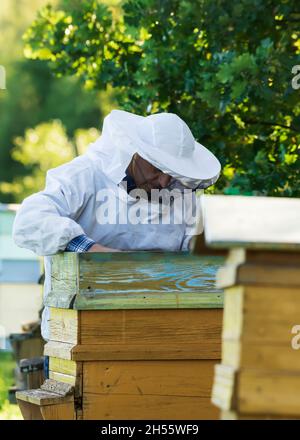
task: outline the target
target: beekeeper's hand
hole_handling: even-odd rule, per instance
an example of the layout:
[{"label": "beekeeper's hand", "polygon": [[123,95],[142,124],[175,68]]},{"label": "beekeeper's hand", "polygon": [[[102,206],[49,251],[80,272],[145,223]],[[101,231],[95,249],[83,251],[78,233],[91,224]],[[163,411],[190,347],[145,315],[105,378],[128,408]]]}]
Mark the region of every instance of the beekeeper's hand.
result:
[{"label": "beekeeper's hand", "polygon": [[99,244],[95,244],[87,251],[90,252],[121,252],[120,250],[103,246]]}]

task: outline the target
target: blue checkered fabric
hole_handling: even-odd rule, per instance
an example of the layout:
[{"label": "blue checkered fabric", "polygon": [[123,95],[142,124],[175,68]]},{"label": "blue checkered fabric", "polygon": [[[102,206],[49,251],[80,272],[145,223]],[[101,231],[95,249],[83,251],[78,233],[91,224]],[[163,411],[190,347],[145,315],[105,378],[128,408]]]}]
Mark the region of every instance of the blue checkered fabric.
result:
[{"label": "blue checkered fabric", "polygon": [[65,250],[71,252],[87,252],[95,243],[94,241],[83,234],[72,239],[68,244]]}]

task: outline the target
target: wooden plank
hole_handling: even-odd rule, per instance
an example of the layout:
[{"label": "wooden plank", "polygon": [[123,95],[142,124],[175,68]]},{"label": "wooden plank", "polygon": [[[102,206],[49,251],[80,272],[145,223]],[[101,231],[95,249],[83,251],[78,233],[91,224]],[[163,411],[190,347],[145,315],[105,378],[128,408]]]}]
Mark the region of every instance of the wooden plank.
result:
[{"label": "wooden plank", "polygon": [[285,343],[290,346],[291,340],[291,333],[292,329],[299,319],[300,299],[300,288],[291,288],[262,286],[258,285],[256,286],[238,286],[226,289],[223,332],[222,338],[227,339],[238,339],[243,338],[243,341],[251,341],[277,343]]},{"label": "wooden plank", "polygon": [[64,374],[75,376],[77,375],[77,366],[76,362],[69,360],[64,359],[55,357],[50,357],[49,360],[49,368],[50,370],[58,372]]},{"label": "wooden plank", "polygon": [[[249,348],[256,345],[268,344],[275,350],[285,345],[287,347],[292,351],[292,329],[296,321],[292,318],[287,321],[283,320],[269,321],[257,318],[252,320],[248,319],[244,321],[243,334],[240,339],[242,343],[249,347]],[[223,341],[227,341],[228,339],[224,337]]]},{"label": "wooden plank", "polygon": [[[245,364],[245,360],[242,361],[242,345],[240,339],[222,339],[222,363],[231,367],[238,368]],[[253,347],[252,343],[250,348],[252,355],[255,359],[255,353],[256,349]],[[245,367],[248,366],[247,361]],[[258,360],[261,362],[261,359]],[[261,363],[258,364],[261,365]]]},{"label": "wooden plank", "polygon": [[238,412],[245,413],[267,414],[285,416],[295,416],[300,417],[300,373],[294,374],[282,371],[258,370],[243,370],[239,373],[238,390],[237,389],[238,397]]},{"label": "wooden plank", "polygon": [[47,392],[59,394],[61,396],[65,396],[73,394],[73,387],[68,384],[63,383],[50,379],[46,379],[44,383],[41,385],[40,389]]},{"label": "wooden plank", "polygon": [[79,326],[79,314],[76,310],[57,308],[50,307],[50,320],[49,324],[50,334],[50,339],[54,341],[64,342],[71,343],[75,344],[79,342],[79,334],[78,330]]},{"label": "wooden plank", "polygon": [[234,411],[221,411],[221,420],[299,420],[299,417],[286,416],[282,416],[278,415],[277,416],[266,414],[259,414],[261,415],[254,414],[248,415],[250,414],[241,414]]},{"label": "wooden plank", "polygon": [[[278,287],[256,286],[244,287],[244,304],[247,314],[251,315],[255,315],[261,318],[264,316],[271,320],[282,317],[282,320],[290,321],[290,318],[294,319],[293,325],[298,322],[299,314],[298,306],[300,306],[300,288]],[[268,314],[266,317],[266,312],[268,309]]]},{"label": "wooden plank", "polygon": [[135,395],[118,395],[110,394],[106,395],[92,394],[85,393],[83,397],[83,419],[88,420],[184,420],[213,420],[218,419],[219,411],[211,403],[209,398],[193,397],[171,396]]},{"label": "wooden plank", "polygon": [[44,355],[68,360],[72,360],[72,350],[75,346],[75,344],[71,344],[62,342],[53,341],[49,341],[45,344],[44,349]]},{"label": "wooden plank", "polygon": [[71,252],[61,252],[51,257],[51,290],[45,300],[45,305],[60,308],[71,308],[74,298],[78,291],[78,254]]},{"label": "wooden plank", "polygon": [[244,414],[269,415],[282,417],[287,416],[300,417],[300,376],[299,372],[293,373],[281,370],[240,369],[240,370],[224,365],[217,365],[215,371],[215,375],[212,396],[213,403],[223,410],[228,411],[232,410]]},{"label": "wooden plank", "polygon": [[201,344],[207,345],[208,342],[215,343],[221,338],[222,318],[222,310],[214,309],[181,309],[167,310],[134,310],[88,311],[86,310],[81,312],[81,345],[108,344],[108,343],[129,345],[136,344],[143,344],[147,345],[172,343],[170,344],[191,343],[198,343],[200,351],[201,349]]},{"label": "wooden plank", "polygon": [[43,418],[41,412],[41,407],[37,405],[33,404],[29,402],[17,399],[17,403],[19,407],[22,414],[23,419],[26,420],[43,420]]},{"label": "wooden plank", "polygon": [[230,410],[236,407],[236,401],[237,397],[236,394],[237,372],[238,371],[233,368],[223,364],[217,364],[215,367],[215,372],[212,390],[212,403],[223,410]]},{"label": "wooden plank", "polygon": [[59,308],[93,309],[148,308],[181,308],[222,307],[223,301],[221,290],[216,288],[214,284],[215,273],[225,259],[218,257],[198,257],[187,252],[142,252],[104,253],[84,253],[80,254],[68,253],[60,253],[52,257],[52,289],[46,300],[46,305]]},{"label": "wooden plank", "polygon": [[83,369],[83,392],[95,394],[144,395],[162,396],[167,395],[191,397],[210,397],[213,379],[215,361],[207,360],[190,360],[160,361],[110,361],[84,362]]},{"label": "wooden plank", "polygon": [[192,307],[222,307],[222,298],[221,291],[214,286],[215,272],[224,260],[217,257],[206,257],[200,258],[185,252],[129,252],[127,253],[84,253],[79,255],[79,295],[76,299],[74,307],[78,309],[105,308],[156,308],[165,307],[169,308]]},{"label": "wooden plank", "polygon": [[290,198],[235,196],[203,195],[201,199],[204,222],[205,241],[207,246],[215,248],[246,247],[246,248],[300,251],[300,199]]},{"label": "wooden plank", "polygon": [[74,405],[74,402],[69,402],[67,403],[63,403],[55,405],[43,406],[41,408],[41,413],[44,420],[75,420],[76,416]]},{"label": "wooden plank", "polygon": [[[268,251],[258,251],[247,249],[245,252],[245,261],[255,264],[277,264],[281,266],[289,265],[298,266],[300,265],[300,252],[287,252],[283,251],[277,252],[276,250],[267,252]],[[234,252],[234,249],[231,250]]]},{"label": "wooden plank", "polygon": [[242,335],[244,319],[244,288],[241,286],[237,286],[225,290],[223,320],[222,339],[239,339]]},{"label": "wooden plank", "polygon": [[52,379],[46,379],[39,389],[33,390],[20,391],[15,394],[24,418],[30,420],[70,420],[75,418],[74,395],[74,389],[72,385],[65,383],[56,381]]},{"label": "wooden plank", "polygon": [[33,390],[18,391],[16,394],[16,399],[24,401],[40,406],[45,405],[53,405],[59,403],[72,401],[74,396],[70,395],[62,396],[56,393],[47,391],[40,389]]},{"label": "wooden plank", "polygon": [[107,344],[79,345],[75,346],[72,350],[71,358],[76,361],[111,360],[138,360],[181,359],[221,359],[221,338],[214,340],[210,339],[201,343],[181,343],[155,344],[125,344]]},{"label": "wooden plank", "polygon": [[54,357],[50,357],[49,362],[49,378],[61,382],[67,383],[73,385],[75,389],[75,397],[82,396],[82,362],[76,362],[69,360]]},{"label": "wooden plank", "polygon": [[272,341],[272,343],[268,342],[258,341],[226,340],[228,339],[222,341],[222,362],[226,365],[242,369],[254,368],[266,370],[282,370],[296,373],[300,371],[300,361],[299,350],[292,349],[291,343]]},{"label": "wooden plank", "polygon": [[57,373],[59,372],[49,370],[49,378],[56,381],[61,382],[68,384],[69,384],[75,387],[76,383],[76,376],[68,375],[69,374]]},{"label": "wooden plank", "polygon": [[300,266],[300,252],[295,252],[281,251],[279,252],[275,250],[261,250],[249,249],[238,247],[229,249],[227,258],[226,259],[226,264],[233,265],[237,265],[246,263],[258,265],[271,264],[269,265],[291,266]]},{"label": "wooden plank", "polygon": [[107,344],[75,345],[53,341],[49,341],[45,346],[44,354],[50,356],[74,361],[99,360],[127,360],[168,359],[221,359],[221,337],[214,339],[210,339],[204,340],[201,344],[192,342],[188,343],[170,343],[162,345],[152,344],[134,344],[130,345],[118,344]]},{"label": "wooden plank", "polygon": [[206,308],[223,308],[223,292],[207,293],[203,292],[199,293],[176,293],[168,292],[164,293],[142,292],[137,292],[134,294],[104,294],[92,296],[82,295],[77,296],[73,307],[78,310],[101,309],[101,310],[140,309],[170,309],[195,308],[199,309]]},{"label": "wooden plank", "polygon": [[272,286],[300,287],[300,266],[286,265],[256,264],[246,263],[239,265],[231,265],[227,264],[219,269],[216,275],[216,285],[220,288],[225,288],[240,284],[241,285],[256,285],[256,284]]}]

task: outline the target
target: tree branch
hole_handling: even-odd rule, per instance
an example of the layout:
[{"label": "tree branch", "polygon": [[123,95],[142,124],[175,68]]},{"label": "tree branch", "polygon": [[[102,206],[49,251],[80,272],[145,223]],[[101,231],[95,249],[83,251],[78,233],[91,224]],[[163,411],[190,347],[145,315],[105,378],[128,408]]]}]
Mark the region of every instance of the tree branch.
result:
[{"label": "tree branch", "polygon": [[296,130],[293,126],[289,126],[284,124],[265,121],[251,120],[249,120],[241,119],[247,124],[271,126],[276,127],[276,126],[280,127],[300,133],[299,132],[299,130]]}]

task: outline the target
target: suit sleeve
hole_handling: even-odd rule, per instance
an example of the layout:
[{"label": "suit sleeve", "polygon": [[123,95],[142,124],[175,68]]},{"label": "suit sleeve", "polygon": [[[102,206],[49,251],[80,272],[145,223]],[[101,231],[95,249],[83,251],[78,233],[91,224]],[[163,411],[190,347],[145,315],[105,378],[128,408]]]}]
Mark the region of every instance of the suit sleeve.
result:
[{"label": "suit sleeve", "polygon": [[67,245],[72,239],[85,233],[81,226],[76,221],[76,220],[84,208],[90,195],[92,186],[91,179],[91,173],[86,169],[72,169],[72,162],[47,172],[46,185],[44,190],[25,198],[18,211],[13,226],[13,236],[14,240],[17,245],[31,250],[37,254],[42,256],[54,254],[65,249]]}]

